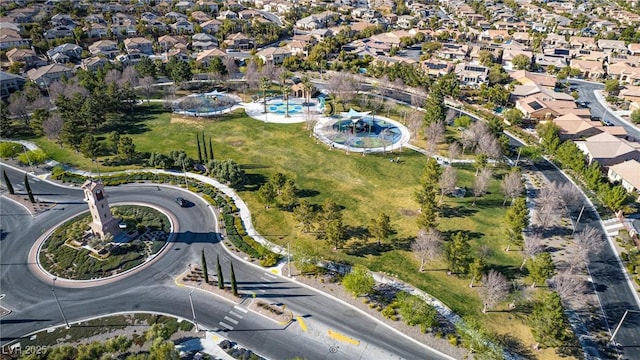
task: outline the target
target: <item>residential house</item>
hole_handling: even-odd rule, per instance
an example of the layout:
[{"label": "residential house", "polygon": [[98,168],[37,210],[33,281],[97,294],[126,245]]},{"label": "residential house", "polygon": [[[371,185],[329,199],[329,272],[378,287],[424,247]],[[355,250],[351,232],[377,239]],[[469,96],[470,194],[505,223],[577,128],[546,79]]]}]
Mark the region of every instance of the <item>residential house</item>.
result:
[{"label": "residential house", "polygon": [[199,33],[195,34],[191,37],[192,43],[192,49],[199,51],[212,49],[218,47],[219,43],[218,39],[214,36],[206,33]]},{"label": "residential house", "polygon": [[484,30],[480,35],[480,39],[481,41],[497,43],[502,43],[509,39],[511,39],[511,36],[507,30]]},{"label": "residential house", "polygon": [[109,61],[107,60],[103,57],[99,57],[93,56],[95,57],[91,57],[83,59],[82,60],[80,65],[80,69],[81,68],[87,71],[93,72],[100,68],[104,67]]},{"label": "residential house", "polygon": [[253,47],[253,41],[243,33],[239,32],[234,34],[229,35],[223,43],[226,49],[241,50],[246,50]]},{"label": "residential house", "polygon": [[626,189],[629,193],[636,192],[640,192],[640,161],[634,159],[610,166],[608,170],[608,178],[613,182],[617,182]]},{"label": "residential house", "polygon": [[585,79],[593,80],[597,80],[602,78],[605,76],[605,72],[603,68],[602,62],[594,61],[588,61],[584,60],[572,59],[570,62],[570,67],[576,69],[580,70],[580,76]]},{"label": "residential house", "polygon": [[190,14],[190,18],[195,22],[200,23],[198,24],[211,20],[210,16],[204,12],[197,10],[199,11],[195,11]]},{"label": "residential house", "polygon": [[503,68],[508,71],[515,69],[513,62],[513,58],[520,55],[524,55],[531,61],[534,52],[522,50],[504,49],[501,56],[502,64]]},{"label": "residential house", "polygon": [[551,119],[559,115],[559,114],[556,110],[552,109],[544,102],[540,100],[533,96],[529,96],[524,98],[518,99],[515,104],[515,108],[521,111],[525,118],[533,122],[539,122],[539,121]]},{"label": "residential house", "polygon": [[112,16],[111,30],[113,34],[117,34],[129,36],[137,35],[136,24],[136,18],[119,12]]},{"label": "residential house", "polygon": [[489,68],[488,68],[477,63],[467,63],[463,62],[455,66],[454,72],[462,85],[476,87],[480,86],[482,84],[487,83],[488,80]]},{"label": "residential house", "polygon": [[185,12],[193,7],[193,2],[186,0],[181,0],[174,5],[176,9]]},{"label": "residential house", "polygon": [[220,30],[219,29],[222,24],[222,22],[216,19],[212,19],[210,20],[200,24],[200,28],[201,27],[203,32],[210,33],[216,33]]},{"label": "residential house", "polygon": [[199,2],[198,0],[198,5],[202,8],[206,8],[209,12],[214,13],[218,13],[219,9],[219,5],[217,2],[204,0],[200,0]]},{"label": "residential house", "polygon": [[640,55],[640,43],[630,43],[628,46],[628,52],[632,55]]},{"label": "residential house", "polygon": [[54,82],[58,81],[64,77],[69,78],[73,76],[74,72],[73,68],[64,65],[58,64],[52,64],[29,70],[26,74],[27,78],[37,84],[40,88],[45,88]]},{"label": "residential house", "polygon": [[640,143],[630,142],[607,133],[603,133],[589,137],[582,141],[575,141],[575,143],[582,152],[587,156],[589,165],[594,161],[598,162],[602,166],[610,166],[624,162],[628,160],[640,160]]},{"label": "residential house", "polygon": [[126,51],[129,53],[136,51],[146,55],[153,55],[153,44],[151,40],[141,37],[136,37],[134,38],[128,38],[123,41]]},{"label": "residential house", "polygon": [[66,43],[55,47],[51,49],[46,52],[47,56],[52,62],[57,63],[61,63],[76,62],[80,60],[82,56],[82,48],[75,44]]},{"label": "residential house", "polygon": [[185,48],[173,48],[167,52],[163,55],[164,60],[162,61],[167,62],[174,58],[181,61],[185,62],[189,62],[191,60],[191,56],[189,51]]},{"label": "residential house", "polygon": [[573,140],[587,138],[599,134],[603,132],[602,128],[603,128],[602,124],[598,121],[592,121],[588,119],[585,119],[574,114],[567,114],[553,119],[553,123],[559,127],[560,131],[559,135],[561,140]]},{"label": "residential house", "polygon": [[89,23],[87,26],[83,27],[83,31],[87,34],[87,37],[91,39],[96,38],[104,38],[108,36],[108,29],[107,25],[100,23]]},{"label": "residential house", "polygon": [[0,70],[0,98],[4,99],[10,96],[13,92],[22,90],[26,81],[24,77],[6,72]]},{"label": "residential house", "polygon": [[291,52],[292,56],[301,55],[308,55],[308,52],[309,48],[306,44],[301,41],[297,40],[293,40],[289,42],[288,42],[286,46]]},{"label": "residential house", "polygon": [[108,59],[114,59],[120,51],[117,42],[110,40],[101,40],[91,44],[88,48],[90,53],[95,56],[102,56]]},{"label": "residential house", "polygon": [[624,41],[620,40],[613,40],[599,39],[597,43],[598,48],[606,53],[614,52],[623,53],[627,53],[627,48]]},{"label": "residential house", "polygon": [[445,75],[449,73],[454,70],[454,65],[450,62],[442,60],[436,58],[432,58],[420,62],[420,68],[427,74],[432,77],[440,77]]},{"label": "residential house", "polygon": [[579,49],[594,50],[598,49],[594,38],[590,37],[576,36],[571,36],[569,41],[569,45],[570,49]]},{"label": "residential house", "polygon": [[640,85],[640,67],[635,67],[625,62],[620,62],[609,65],[607,71],[609,77],[616,79],[624,83],[628,83],[632,85]]},{"label": "residential house", "polygon": [[530,45],[531,41],[531,37],[529,33],[527,32],[516,32],[512,34],[512,38],[514,42],[517,42],[526,45]]},{"label": "residential house", "polygon": [[176,33],[183,34],[192,34],[194,31],[194,27],[192,23],[186,20],[179,20],[172,24],[171,25],[172,29],[173,28]]},{"label": "residential house", "polygon": [[164,17],[170,19],[170,20],[175,22],[183,20],[187,20],[189,18],[185,14],[173,11],[172,11],[165,14]]},{"label": "residential house", "polygon": [[465,60],[465,59],[469,53],[469,47],[468,45],[453,43],[443,43],[441,48],[435,52],[436,56],[443,59],[454,60]]},{"label": "residential house", "polygon": [[640,104],[640,86],[626,85],[625,86],[619,93],[619,96],[633,103],[635,103]]},{"label": "residential house", "polygon": [[332,16],[337,15],[337,14],[330,11],[326,11],[324,12],[310,15],[297,21],[294,27],[303,30],[309,30],[325,28],[330,27],[329,23]]},{"label": "residential house", "polygon": [[509,73],[511,78],[517,81],[522,85],[533,84],[550,88],[554,88],[557,81],[557,79],[553,76],[541,73],[537,73],[524,70],[520,70]]},{"label": "residential house", "polygon": [[264,49],[260,51],[256,54],[265,64],[272,64],[277,65],[282,64],[285,58],[292,56],[292,51],[285,47],[270,47]]},{"label": "residential house", "polygon": [[234,12],[229,10],[227,10],[220,12],[220,13],[217,17],[218,20],[231,20],[238,19],[238,14]]},{"label": "residential house", "polygon": [[166,50],[170,49],[179,44],[186,45],[187,41],[183,38],[179,36],[165,35],[162,36],[157,39],[158,48],[164,51],[168,51]]},{"label": "residential house", "polygon": [[606,60],[609,65],[621,62],[624,62],[634,66],[635,63],[635,67],[636,66],[640,65],[640,55],[636,56],[624,53],[611,53],[607,54]]},{"label": "residential house", "polygon": [[198,53],[196,57],[196,62],[203,65],[204,67],[208,67],[210,63],[214,57],[223,58],[227,56],[227,54],[219,49],[215,48],[215,49],[206,50]]},{"label": "residential house", "polygon": [[6,52],[6,55],[9,60],[10,64],[23,63],[25,71],[34,67],[37,67],[47,65],[47,60],[36,55],[35,51],[31,49],[24,49],[14,48]]},{"label": "residential house", "polygon": [[72,29],[76,27],[77,25],[70,15],[61,13],[60,13],[53,15],[50,20],[50,24],[55,27],[58,26],[63,26],[68,27]]}]

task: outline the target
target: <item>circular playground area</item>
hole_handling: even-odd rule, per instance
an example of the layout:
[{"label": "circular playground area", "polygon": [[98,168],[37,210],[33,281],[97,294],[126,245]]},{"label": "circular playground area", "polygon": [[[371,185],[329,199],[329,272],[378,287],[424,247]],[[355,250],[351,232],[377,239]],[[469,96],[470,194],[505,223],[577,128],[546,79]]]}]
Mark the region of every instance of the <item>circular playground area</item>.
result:
[{"label": "circular playground area", "polygon": [[183,98],[174,104],[174,113],[182,115],[202,117],[218,115],[228,111],[238,102],[235,96],[223,92],[219,92],[214,90],[214,91],[206,93],[189,95]]},{"label": "circular playground area", "polygon": [[378,116],[371,115],[367,112],[357,112],[351,109],[350,111],[319,121],[314,130],[316,137],[320,140],[334,148],[357,152],[382,152],[401,148],[404,144],[408,142],[410,137],[408,129],[401,124],[393,120]]}]

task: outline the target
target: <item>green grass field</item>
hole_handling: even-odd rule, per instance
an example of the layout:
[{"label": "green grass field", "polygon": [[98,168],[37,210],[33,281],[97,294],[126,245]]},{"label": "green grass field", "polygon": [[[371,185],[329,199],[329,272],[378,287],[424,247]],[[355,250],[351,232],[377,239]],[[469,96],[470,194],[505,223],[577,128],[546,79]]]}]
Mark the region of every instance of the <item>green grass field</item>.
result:
[{"label": "green grass field", "polygon": [[[459,314],[482,317],[482,321],[500,333],[507,331],[528,345],[532,341],[530,333],[520,320],[508,313],[481,314],[481,303],[477,289],[468,288],[469,279],[460,279],[446,274],[444,263],[438,262],[427,265],[427,271],[418,273],[418,262],[407,250],[410,239],[417,234],[416,218],[418,205],[413,198],[425,163],[425,156],[411,150],[392,154],[362,155],[334,150],[310,137],[303,124],[288,125],[264,123],[249,118],[239,111],[219,119],[172,119],[172,114],[156,111],[154,115],[130,126],[138,130],[131,134],[138,150],[145,152],[158,151],[166,153],[172,150],[183,149],[191,156],[197,159],[195,133],[201,131],[212,138],[216,159],[233,159],[243,166],[248,175],[249,184],[239,192],[252,211],[254,224],[257,230],[272,242],[284,245],[290,242],[292,246],[304,243],[315,247],[325,259],[363,264],[373,270],[391,273],[437,297]],[[296,225],[291,213],[272,207],[267,210],[257,195],[257,188],[276,172],[282,172],[294,180],[302,195],[314,204],[321,204],[325,198],[331,198],[343,208],[344,220],[351,234],[361,234],[372,218],[382,211],[389,215],[397,232],[391,244],[378,249],[372,239],[352,238],[343,249],[333,250],[332,245],[316,239],[313,234],[303,234]],[[505,252],[503,199],[498,178],[507,170],[497,166],[489,193],[472,206],[473,198],[445,198],[443,203],[446,209],[439,221],[439,229],[446,234],[462,230],[470,235],[474,256],[485,245],[491,250],[487,258],[489,265],[512,277],[517,276],[522,257],[518,251]],[[36,142],[55,159],[87,169],[93,168],[92,162],[77,154],[43,139]],[[458,185],[472,189],[474,170],[470,168],[458,168]],[[390,162],[388,158],[400,156],[401,163]],[[102,171],[117,169],[102,167]]]}]

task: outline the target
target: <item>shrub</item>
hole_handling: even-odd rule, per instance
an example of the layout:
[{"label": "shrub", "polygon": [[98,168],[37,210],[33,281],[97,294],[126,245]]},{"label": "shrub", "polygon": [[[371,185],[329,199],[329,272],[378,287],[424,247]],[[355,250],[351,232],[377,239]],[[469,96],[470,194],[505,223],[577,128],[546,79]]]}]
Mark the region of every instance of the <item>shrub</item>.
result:
[{"label": "shrub", "polygon": [[395,309],[390,306],[386,306],[381,312],[384,317],[390,319],[391,317],[395,317],[396,313]]},{"label": "shrub", "polygon": [[449,334],[447,337],[447,339],[451,345],[456,346],[458,346],[458,338],[457,336],[453,334]]},{"label": "shrub", "polygon": [[260,265],[264,267],[271,267],[277,264],[281,257],[280,255],[272,252],[269,252],[269,253],[262,257],[261,262],[260,260]]},{"label": "shrub", "polygon": [[25,153],[20,154],[17,158],[20,163],[27,165],[38,165],[43,163],[46,161],[47,157],[46,153],[40,149],[35,149],[37,150],[32,150]]},{"label": "shrub", "polygon": [[3,158],[11,158],[15,156],[17,154],[22,151],[22,145],[18,143],[8,142],[0,142],[0,157]]}]

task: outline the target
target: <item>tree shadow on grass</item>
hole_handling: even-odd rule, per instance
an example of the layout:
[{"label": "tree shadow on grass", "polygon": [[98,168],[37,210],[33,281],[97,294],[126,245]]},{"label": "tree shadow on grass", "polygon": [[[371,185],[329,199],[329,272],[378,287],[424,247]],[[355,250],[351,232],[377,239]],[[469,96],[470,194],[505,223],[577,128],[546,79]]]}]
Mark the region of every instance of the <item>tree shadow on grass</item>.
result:
[{"label": "tree shadow on grass", "polygon": [[487,271],[492,270],[494,270],[502,274],[508,279],[514,279],[522,275],[523,272],[519,270],[519,266],[513,266],[494,264],[489,264],[491,265],[487,266]]},{"label": "tree shadow on grass", "polygon": [[456,234],[460,232],[467,236],[470,240],[482,238],[485,234],[484,233],[466,230],[447,230],[442,232],[443,237],[448,241]]},{"label": "tree shadow on grass", "polygon": [[533,353],[531,349],[521,342],[521,340],[509,334],[496,334],[496,341],[503,347],[519,355],[525,359],[537,359],[537,356]]},{"label": "tree shadow on grass", "polygon": [[415,237],[406,237],[402,238],[397,238],[393,243],[393,248],[397,250],[401,250],[410,251],[412,242],[415,240]]},{"label": "tree shadow on grass", "polygon": [[248,173],[250,174],[246,174],[246,180],[242,187],[242,190],[247,191],[255,191],[259,190],[259,188],[267,182],[267,178],[263,175],[262,174],[258,174]]},{"label": "tree shadow on grass", "polygon": [[465,217],[473,215],[479,211],[476,209],[463,206],[459,206],[453,207],[446,204],[440,205],[440,213],[442,217],[446,218],[461,217]]},{"label": "tree shadow on grass", "polygon": [[320,194],[320,192],[316,190],[310,189],[301,189],[297,191],[297,193],[298,197],[303,198],[307,198],[316,196]]},{"label": "tree shadow on grass", "polygon": [[355,238],[357,239],[366,241],[367,239],[370,235],[368,228],[361,226],[347,226],[345,230],[345,237],[348,238]]},{"label": "tree shadow on grass", "polygon": [[361,240],[357,239],[359,240],[354,240],[349,243],[349,247],[345,247],[345,253],[353,256],[364,257],[368,255],[378,256],[385,252],[393,250],[392,245],[383,243],[379,246],[374,242],[369,242],[365,240]]}]

